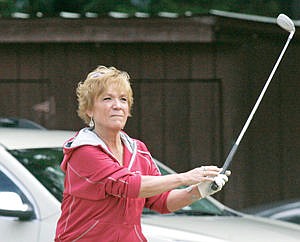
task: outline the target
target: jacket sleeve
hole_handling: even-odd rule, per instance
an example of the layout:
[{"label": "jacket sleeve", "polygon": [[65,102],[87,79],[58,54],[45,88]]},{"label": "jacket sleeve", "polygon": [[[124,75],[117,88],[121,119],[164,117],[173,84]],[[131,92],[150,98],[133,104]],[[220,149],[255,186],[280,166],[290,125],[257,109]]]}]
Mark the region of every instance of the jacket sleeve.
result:
[{"label": "jacket sleeve", "polygon": [[68,163],[65,182],[65,192],[69,193],[75,196],[92,200],[97,200],[102,199],[109,195],[120,197],[127,197],[134,198],[138,197],[141,183],[141,175],[130,171],[127,168],[119,166],[116,161],[102,150],[100,147],[94,146],[83,146],[75,149],[73,152]]},{"label": "jacket sleeve", "polygon": [[[171,213],[170,212],[167,208],[167,199],[170,192],[171,191],[168,191],[161,194],[147,198],[146,199],[145,203],[145,207],[155,211],[163,214],[167,213]],[[150,166],[149,164],[150,169],[148,174],[147,175],[157,176],[161,176],[161,173],[158,167],[152,157],[145,144],[141,142],[139,142],[139,149],[146,154],[148,154],[149,158],[146,160],[149,160]]]},{"label": "jacket sleeve", "polygon": [[[149,208],[150,209],[163,214],[167,213],[171,213],[170,212],[167,207],[167,199],[170,192],[171,191],[168,191],[161,194],[147,198],[145,202],[145,207]],[[156,165],[156,164],[153,165],[152,174],[150,175],[157,176],[161,175],[160,171],[159,170]],[[154,163],[153,159],[152,162]]]}]

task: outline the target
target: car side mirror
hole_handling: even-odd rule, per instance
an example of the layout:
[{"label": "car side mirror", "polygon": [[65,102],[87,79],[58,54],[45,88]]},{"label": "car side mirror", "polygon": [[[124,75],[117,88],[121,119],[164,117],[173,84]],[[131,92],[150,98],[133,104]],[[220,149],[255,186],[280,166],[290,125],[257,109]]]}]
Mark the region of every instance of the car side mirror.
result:
[{"label": "car side mirror", "polygon": [[13,217],[15,217],[21,220],[29,220],[33,218],[34,216],[34,212],[31,205],[29,204],[23,203],[22,199],[21,198],[18,193],[12,192],[1,192],[0,190],[0,216]]}]

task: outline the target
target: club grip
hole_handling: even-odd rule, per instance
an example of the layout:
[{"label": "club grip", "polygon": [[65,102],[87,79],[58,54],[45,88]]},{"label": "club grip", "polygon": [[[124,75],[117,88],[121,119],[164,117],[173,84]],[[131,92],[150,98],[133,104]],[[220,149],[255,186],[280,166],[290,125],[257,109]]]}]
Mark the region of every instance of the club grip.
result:
[{"label": "club grip", "polygon": [[[236,152],[238,147],[238,143],[236,142],[233,146],[226,159],[222,168],[222,172],[221,170],[220,174],[225,174],[226,171],[232,161],[233,158]],[[211,189],[215,191],[218,189],[218,186],[215,181],[211,184]]]},{"label": "club grip", "polygon": [[211,184],[211,189],[215,191],[218,189],[218,186],[215,181]]}]

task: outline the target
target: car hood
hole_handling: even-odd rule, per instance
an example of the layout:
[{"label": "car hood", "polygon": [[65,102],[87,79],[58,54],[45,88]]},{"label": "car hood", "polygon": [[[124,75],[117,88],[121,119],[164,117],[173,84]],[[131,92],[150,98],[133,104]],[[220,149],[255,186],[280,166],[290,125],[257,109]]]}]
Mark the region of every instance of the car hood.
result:
[{"label": "car hood", "polygon": [[[163,228],[170,229],[174,231],[178,231],[187,232],[193,234],[198,234],[220,240],[220,241],[237,242],[243,241],[244,242],[264,242],[268,241],[277,242],[299,242],[300,234],[300,226],[289,223],[263,218],[261,218],[249,215],[244,215],[239,217],[223,216],[197,216],[175,215],[147,215],[142,217],[143,224],[156,226]],[[195,241],[194,239],[187,239],[183,241]],[[172,241],[179,241],[177,240],[169,240]]]}]

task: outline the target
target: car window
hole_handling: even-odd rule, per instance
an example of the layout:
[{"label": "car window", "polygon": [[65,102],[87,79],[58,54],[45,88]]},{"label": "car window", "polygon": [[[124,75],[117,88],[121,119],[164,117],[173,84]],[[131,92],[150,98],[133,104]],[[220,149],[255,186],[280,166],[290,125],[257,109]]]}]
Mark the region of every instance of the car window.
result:
[{"label": "car window", "polygon": [[10,180],[7,175],[6,176],[0,167],[0,191],[3,192],[14,192],[20,195],[22,194],[21,190]]},{"label": "car window", "polygon": [[286,221],[298,224],[300,225],[300,215],[295,215],[294,216],[286,217],[288,218],[282,220]]},{"label": "car window", "polygon": [[286,210],[283,210],[276,213],[269,217],[276,219],[277,219],[294,223],[299,224],[300,224],[300,208],[288,208],[287,206]]},{"label": "car window", "polygon": [[23,203],[27,203],[28,204],[30,203],[28,199],[17,184],[6,174],[7,173],[0,165],[0,192],[10,192],[17,193],[20,197],[22,199]]},{"label": "car window", "polygon": [[43,149],[31,149],[15,150],[11,150],[10,153],[17,159],[47,188],[48,192],[49,191],[60,201],[62,201],[62,197],[64,185],[64,174],[60,168],[60,164],[63,157],[63,153],[61,148],[45,148]]},{"label": "car window", "polygon": [[11,118],[6,118],[0,117],[0,127],[14,128],[18,128],[35,129],[41,129],[45,130],[46,128],[41,125],[37,123],[27,119]]}]

